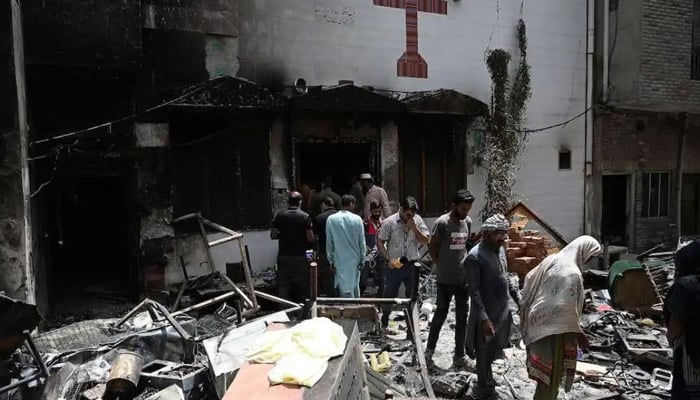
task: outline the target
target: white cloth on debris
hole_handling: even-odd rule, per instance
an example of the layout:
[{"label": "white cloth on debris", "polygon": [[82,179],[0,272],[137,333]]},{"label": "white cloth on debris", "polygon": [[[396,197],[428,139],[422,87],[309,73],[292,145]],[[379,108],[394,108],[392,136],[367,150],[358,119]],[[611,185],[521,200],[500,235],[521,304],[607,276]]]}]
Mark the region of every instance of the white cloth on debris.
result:
[{"label": "white cloth on debris", "polygon": [[342,327],[324,316],[303,321],[290,329],[271,331],[266,332],[258,338],[248,355],[248,361],[263,363],[277,363],[268,375],[271,383],[291,383],[311,387],[320,379],[327,367],[329,358],[344,354],[347,338]]},{"label": "white cloth on debris", "polygon": [[580,333],[579,317],[583,307],[584,293],[581,269],[587,260],[600,253],[601,247],[597,240],[589,236],[581,236],[574,240],[560,252],[548,257],[526,275],[524,285],[520,310],[522,336],[524,343],[528,345],[548,336],[565,333]]}]

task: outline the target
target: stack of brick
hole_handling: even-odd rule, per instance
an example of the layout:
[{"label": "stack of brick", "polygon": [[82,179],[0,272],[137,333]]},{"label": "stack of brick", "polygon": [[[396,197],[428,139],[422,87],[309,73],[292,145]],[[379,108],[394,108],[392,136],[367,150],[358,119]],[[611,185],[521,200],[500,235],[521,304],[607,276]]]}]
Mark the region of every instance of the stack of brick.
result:
[{"label": "stack of brick", "polygon": [[523,231],[518,227],[511,227],[509,231],[509,238],[506,242],[506,252],[508,263],[509,271],[513,273],[517,273],[522,283],[526,274],[535,267],[550,254],[557,251],[550,247],[550,242],[547,238],[540,235],[538,231],[527,230]]}]

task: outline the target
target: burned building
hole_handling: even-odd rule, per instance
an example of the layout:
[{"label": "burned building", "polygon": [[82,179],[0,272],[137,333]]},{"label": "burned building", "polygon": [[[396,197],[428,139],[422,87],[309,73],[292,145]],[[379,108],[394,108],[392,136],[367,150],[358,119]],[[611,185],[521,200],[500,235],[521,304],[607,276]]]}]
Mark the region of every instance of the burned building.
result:
[{"label": "burned building", "polygon": [[[93,9],[82,3],[23,4],[19,9],[25,33],[27,110],[30,122],[28,162],[32,177],[31,193],[34,231],[33,266],[18,265],[21,278],[8,277],[2,286],[11,293],[31,279],[38,287],[30,290],[44,313],[64,311],[64,307],[85,303],[85,293],[130,299],[163,290],[184,279],[179,265],[184,262],[192,275],[209,271],[195,226],[173,224],[176,217],[197,212],[218,223],[245,232],[252,262],[258,271],[273,266],[276,243],[269,241],[267,230],[275,211],[285,207],[288,191],[329,176],[338,192],[349,192],[351,176],[370,171],[397,201],[399,193],[412,193],[425,204],[428,215],[437,215],[449,205],[449,193],[466,184],[465,163],[468,152],[465,135],[471,120],[486,113],[486,104],[453,90],[403,93],[358,86],[351,82],[295,88],[271,85],[262,86],[238,75],[238,15],[235,3],[225,2],[155,2],[107,5]],[[238,256],[225,249],[212,254],[218,269],[241,261]]]},{"label": "burned building", "polygon": [[590,215],[594,233],[611,244],[629,247],[632,251],[643,251],[661,243],[674,243],[678,236],[700,233],[700,157],[700,137],[697,133],[700,123],[698,116],[700,109],[700,46],[700,1],[596,1],[596,64],[595,73],[596,93],[594,149],[594,207]]}]

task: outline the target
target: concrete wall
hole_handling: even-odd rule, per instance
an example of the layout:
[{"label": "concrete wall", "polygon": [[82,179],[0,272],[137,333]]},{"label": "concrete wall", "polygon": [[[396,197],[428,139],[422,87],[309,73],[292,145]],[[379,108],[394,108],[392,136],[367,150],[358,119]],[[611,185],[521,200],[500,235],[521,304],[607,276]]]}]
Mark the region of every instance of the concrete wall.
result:
[{"label": "concrete wall", "polygon": [[[484,62],[484,50],[504,47],[512,50],[515,46],[515,31],[520,9],[519,2],[467,1],[447,1],[447,15],[419,12],[419,52],[428,64],[428,79],[397,77],[397,60],[405,50],[405,11],[377,6],[370,0],[281,1],[259,0],[242,4],[239,11],[240,27],[240,75],[264,84],[290,85],[298,78],[303,78],[310,84],[335,84],[342,79],[353,80],[356,85],[369,85],[382,89],[409,91],[442,88],[452,88],[489,103],[491,83]],[[585,2],[556,2],[538,0],[525,3],[522,15],[528,26],[529,58],[532,69],[533,96],[528,109],[528,127],[536,128],[564,121],[585,109]],[[583,204],[584,122],[582,118],[562,127],[532,135],[519,173],[518,188],[531,207],[566,236],[572,238],[581,233],[583,225]],[[470,188],[478,197],[475,212],[482,206],[484,171],[470,177]],[[558,152],[563,147],[572,150],[573,170],[558,171]]]},{"label": "concrete wall", "polygon": [[[620,102],[639,97],[640,63],[642,48],[641,41],[642,21],[641,17],[642,1],[619,1],[617,10],[610,10],[609,43],[609,99],[613,102]],[[597,1],[596,6],[598,7],[596,28],[598,49],[602,48],[603,40],[603,1]],[[602,72],[602,51],[598,50],[597,54],[601,56],[598,60]]]},{"label": "concrete wall", "polygon": [[[184,277],[179,266],[179,256],[184,257],[190,277],[204,275],[211,272],[207,263],[200,264],[207,261],[206,251],[199,235],[188,235],[177,237],[174,243],[170,264],[165,273],[165,285],[169,286],[183,281]],[[246,231],[244,235],[243,244],[248,245],[252,270],[254,274],[261,272],[273,266],[277,251],[277,242],[269,239],[269,231]],[[236,240],[212,247],[212,257],[217,271],[226,274],[226,263],[236,263],[241,262],[240,251]],[[217,233],[208,235],[209,242],[223,237],[226,235]],[[251,246],[252,243],[270,242],[267,246]]]}]

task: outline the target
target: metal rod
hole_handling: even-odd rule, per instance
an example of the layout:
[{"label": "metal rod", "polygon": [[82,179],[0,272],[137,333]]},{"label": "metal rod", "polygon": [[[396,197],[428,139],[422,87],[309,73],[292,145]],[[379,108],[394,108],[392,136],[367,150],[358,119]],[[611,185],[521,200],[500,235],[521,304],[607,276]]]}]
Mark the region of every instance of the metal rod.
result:
[{"label": "metal rod", "polygon": [[190,340],[191,337],[174,318],[163,305],[154,301],[148,301],[153,308],[157,309],[170,324],[184,340]]},{"label": "metal rod", "polygon": [[129,319],[139,311],[146,303],[148,299],[145,299],[135,307],[131,309],[128,313],[117,322],[115,326],[119,327],[122,325]]},{"label": "metal rod", "polygon": [[42,372],[38,372],[36,373],[18,381],[4,387],[0,388],[0,394],[6,393],[7,392],[20,386],[33,381],[41,377],[42,376]]},{"label": "metal rod", "polygon": [[26,343],[32,355],[39,367],[42,373],[45,377],[49,377],[49,371],[46,365],[41,357],[41,355],[31,337],[30,331],[26,330],[24,331],[25,339]]},{"label": "metal rod", "polygon": [[213,298],[178,311],[171,314],[173,317],[204,308],[222,301],[237,295],[236,291],[231,291]]},{"label": "metal rod", "polygon": [[209,263],[212,273],[216,272],[212,255],[207,236],[206,230],[203,223],[203,219],[200,213],[196,214],[202,240],[204,246],[206,251],[207,259]]},{"label": "metal rod", "polygon": [[411,299],[403,298],[347,298],[325,297],[318,297],[316,300],[317,303],[335,303],[358,304],[386,304],[403,305],[407,305],[411,303]]},{"label": "metal rod", "polygon": [[256,296],[260,297],[264,299],[268,300],[293,307],[303,307],[303,304],[296,303],[267,293],[256,290],[255,291]]},{"label": "metal rod", "polygon": [[259,306],[256,297],[254,286],[252,282],[252,276],[248,260],[247,253],[243,247],[241,239],[237,240],[239,246],[239,250],[241,255],[241,263],[243,270],[246,282],[246,286],[251,297],[253,308],[259,308]]},{"label": "metal rod", "polygon": [[233,236],[237,239],[238,238],[242,238],[243,236],[241,233],[237,232],[208,220],[200,216],[201,219],[203,223],[210,227]]},{"label": "metal rod", "polygon": [[258,304],[254,304],[252,300],[232,281],[229,277],[224,274],[225,275],[221,275],[223,279],[225,279],[237,294],[241,297],[248,307],[252,308],[256,308]]},{"label": "metal rod", "polygon": [[212,247],[221,244],[238,239],[241,237],[228,236],[227,237],[221,238],[208,243],[209,246]]},{"label": "metal rod", "polygon": [[309,296],[311,301],[315,301],[318,296],[318,266],[316,262],[311,262],[309,265]]},{"label": "metal rod", "polygon": [[185,290],[189,283],[189,280],[185,280],[182,284],[179,290],[174,303],[171,309],[171,313],[172,312],[176,311],[178,307]]},{"label": "metal rod", "polygon": [[191,214],[186,214],[173,220],[173,223],[178,223],[184,221],[188,219],[196,218],[198,214],[199,213],[189,213]]},{"label": "metal rod", "polygon": [[189,280],[188,272],[187,271],[186,264],[183,256],[181,256],[179,257],[181,266],[183,273],[184,276],[186,280]]}]

